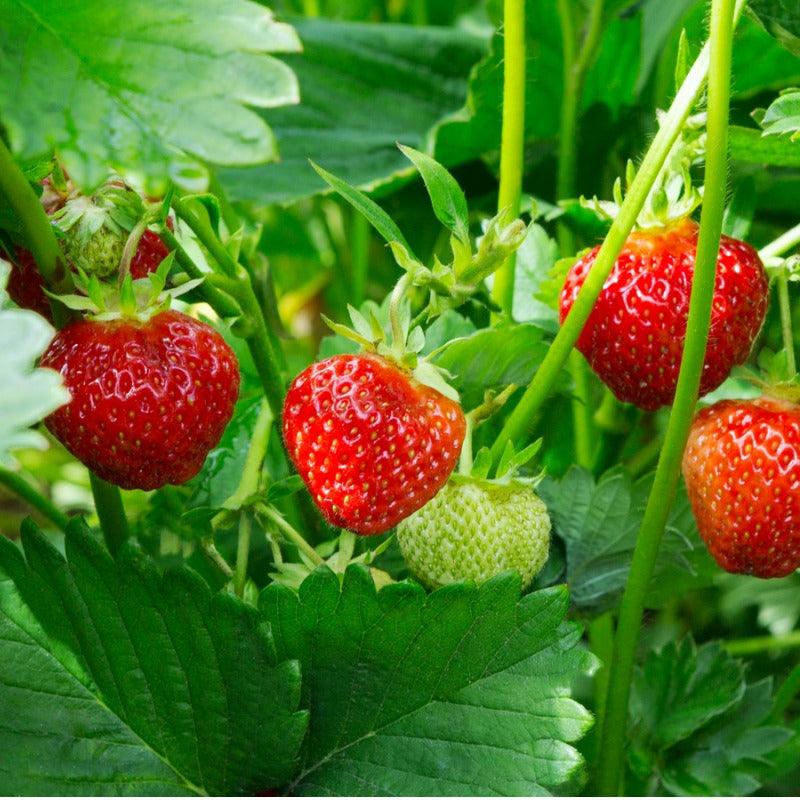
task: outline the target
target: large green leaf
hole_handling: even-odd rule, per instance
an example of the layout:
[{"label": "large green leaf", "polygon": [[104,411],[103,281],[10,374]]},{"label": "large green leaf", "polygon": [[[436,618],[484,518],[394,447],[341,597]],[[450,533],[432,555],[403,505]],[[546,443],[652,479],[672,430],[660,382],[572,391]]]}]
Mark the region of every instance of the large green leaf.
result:
[{"label": "large green leaf", "polygon": [[0,116],[16,153],[25,160],[47,155],[55,147],[74,180],[81,184],[102,181],[109,167],[142,172],[153,180],[172,176],[197,177],[200,161],[218,164],[254,164],[276,158],[276,147],[268,124],[247,106],[269,108],[297,101],[297,84],[290,69],[268,53],[295,51],[299,45],[292,28],[274,21],[269,10],[249,0],[172,0],[167,4],[151,0],[78,0],[0,0]]},{"label": "large green leaf", "polygon": [[442,348],[433,358],[435,363],[452,374],[453,384],[461,394],[461,400],[467,409],[482,402],[485,389],[500,390],[511,384],[526,386],[546,354],[549,345],[543,330],[531,324],[519,324],[479,330],[469,336],[453,340]]},{"label": "large green leaf", "polygon": [[54,328],[38,314],[12,306],[5,292],[5,287],[10,265],[0,258],[0,372],[4,386],[0,394],[0,464],[11,464],[11,450],[23,447],[45,447],[47,442],[37,431],[29,430],[31,426],[69,400],[69,395],[59,374],[52,370],[34,368],[34,364],[54,336]]},{"label": "large green leaf", "polygon": [[743,663],[728,656],[718,642],[709,642],[699,647],[688,637],[678,643],[671,643],[651,655],[635,675],[632,686],[630,711],[632,745],[629,756],[633,774],[653,795],[660,786],[675,795],[748,795],[759,787],[758,773],[763,770],[763,762],[792,736],[789,730],[767,723],[771,708],[771,679],[747,684]]},{"label": "large green leaf", "polygon": [[581,757],[571,744],[591,725],[590,714],[569,696],[574,679],[593,668],[595,658],[580,646],[580,628],[565,621],[568,599],[564,586],[519,597],[519,580],[508,574],[481,585],[455,584],[427,596],[420,586],[407,582],[389,585],[377,593],[365,569],[351,566],[340,588],[338,577],[326,570],[315,571],[301,586],[299,595],[276,584],[263,591],[260,605],[273,628],[279,655],[300,660],[312,721],[300,773],[290,789],[301,794],[354,795],[539,795],[563,785],[581,768]]},{"label": "large green leaf", "polygon": [[0,792],[7,794],[246,794],[279,786],[290,778],[307,722],[307,714],[299,710],[300,680],[297,662],[277,660],[270,632],[256,611],[227,594],[214,595],[198,576],[185,568],[160,576],[151,562],[130,548],[116,564],[78,521],[66,536],[66,561],[32,525],[22,532],[27,562],[14,544],[0,537],[0,747]]},{"label": "large green leaf", "polygon": [[[537,489],[548,506],[555,532],[566,544],[567,578],[573,604],[585,609],[604,610],[616,605],[626,582],[652,476],[646,476],[634,484],[620,469],[609,471],[596,481],[587,471],[573,466],[561,480],[546,477]],[[658,606],[663,600],[688,587],[708,584],[717,570],[697,536],[685,492],[681,491],[671,510],[666,532],[660,548],[647,605]]]},{"label": "large green leaf", "polygon": [[457,111],[465,104],[468,72],[484,51],[486,41],[462,30],[394,25],[358,24],[319,19],[292,19],[305,48],[302,55],[286,59],[295,71],[300,84],[301,102],[297,107],[270,111],[268,117],[277,137],[281,155],[281,162],[256,168],[220,170],[219,178],[232,199],[264,203],[286,202],[323,191],[327,186],[308,164],[309,158],[351,185],[372,188],[399,173],[413,174],[413,168],[395,145],[399,142],[425,151],[433,128],[445,117]]}]

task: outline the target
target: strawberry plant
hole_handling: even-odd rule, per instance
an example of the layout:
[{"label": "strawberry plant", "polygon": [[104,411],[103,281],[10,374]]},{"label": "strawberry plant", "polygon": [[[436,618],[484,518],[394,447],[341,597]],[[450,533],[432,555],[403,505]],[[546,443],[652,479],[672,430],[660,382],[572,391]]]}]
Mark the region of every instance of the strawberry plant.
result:
[{"label": "strawberry plant", "polygon": [[800,263],[800,12],[787,0],[472,0],[363,3],[315,0],[76,3],[0,0],[0,614],[0,791],[22,795],[793,795],[800,780],[800,382],[797,364]]}]

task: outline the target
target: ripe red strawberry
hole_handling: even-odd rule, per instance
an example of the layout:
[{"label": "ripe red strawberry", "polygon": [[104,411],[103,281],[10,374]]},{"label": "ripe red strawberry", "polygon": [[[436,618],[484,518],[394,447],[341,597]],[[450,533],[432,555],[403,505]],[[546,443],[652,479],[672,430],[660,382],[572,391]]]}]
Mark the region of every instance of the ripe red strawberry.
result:
[{"label": "ripe red strawberry", "polygon": [[[631,235],[619,256],[576,345],[594,370],[620,400],[652,411],[673,401],[685,336],[697,241],[698,227],[692,220],[686,219],[667,228],[637,232]],[[756,251],[745,243],[723,235],[718,259],[711,325],[700,390],[701,395],[712,391],[724,381],[734,366],[744,362],[764,320],[768,302],[768,283],[764,268]],[[599,246],[575,263],[570,270],[560,299],[560,319],[564,321],[599,251]]]},{"label": "ripe red strawberry", "polygon": [[44,284],[32,253],[23,247],[18,246],[14,247],[14,259],[11,266],[6,289],[9,296],[19,307],[35,311],[52,323],[52,314],[48,300],[43,290]]},{"label": "ripe red strawberry", "polygon": [[752,401],[723,401],[701,411],[694,420],[683,462],[684,477],[700,534],[719,565],[728,572],[749,574],[764,578],[785,576],[800,567],[800,406],[767,397]]},{"label": "ripe red strawberry", "polygon": [[40,362],[62,373],[73,399],[48,417],[45,424],[70,452],[103,479],[127,489],[154,489],[168,483],[182,484],[198,473],[209,451],[217,444],[233,412],[239,386],[239,373],[235,354],[214,329],[177,311],[164,311],[143,322],[129,317],[105,322],[85,320],[74,322],[59,331]]},{"label": "ripe red strawberry", "polygon": [[381,356],[363,354],[334,356],[307,368],[294,381],[284,402],[283,431],[288,453],[324,516],[333,525],[348,528],[360,534],[375,534],[388,530],[429,501],[444,484],[457,463],[466,430],[465,418],[459,405],[432,388],[417,382],[412,376]]},{"label": "ripe red strawberry", "polygon": [[130,264],[130,274],[134,280],[144,278],[151,273],[156,271],[163,260],[169,254],[169,250],[161,238],[154,232],[148,229],[143,234]]}]

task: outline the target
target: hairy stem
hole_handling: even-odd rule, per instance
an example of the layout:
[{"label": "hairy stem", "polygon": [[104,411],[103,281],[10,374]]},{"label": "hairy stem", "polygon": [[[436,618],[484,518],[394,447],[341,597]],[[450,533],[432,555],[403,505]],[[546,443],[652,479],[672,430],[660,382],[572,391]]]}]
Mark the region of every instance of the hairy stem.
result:
[{"label": "hairy stem", "polygon": [[106,482],[90,471],[90,479],[96,510],[106,545],[111,555],[115,556],[125,540],[129,537],[130,533],[119,488]]},{"label": "hairy stem", "polygon": [[710,56],[711,70],[708,93],[705,189],[684,349],[675,397],[654,480],[639,533],[621,606],[609,676],[609,684],[599,751],[598,794],[615,795],[619,791],[623,768],[630,688],[645,599],[662,535],[679,480],[682,456],[697,400],[710,323],[716,269],[724,208],[727,177],[727,145],[730,73],[734,16],[734,0],[713,0],[710,27]]},{"label": "hairy stem", "polygon": [[61,530],[65,532],[69,518],[62,512],[46,497],[39,492],[36,488],[17,473],[0,466],[0,484],[21,498]]},{"label": "hairy stem", "polygon": [[[513,219],[519,217],[524,154],[526,52],[525,37],[525,0],[504,0],[504,78],[498,210],[509,209]],[[492,295],[506,316],[510,317],[512,312],[516,253],[511,253],[495,273]]]},{"label": "hairy stem", "polygon": [[[705,84],[709,65],[709,46],[706,42],[685,79],[650,146],[641,164],[625,199],[600,249],[593,266],[560,330],[552,343],[546,356],[516,407],[507,420],[491,451],[495,464],[499,459],[508,440],[520,444],[529,437],[538,411],[549,395],[581,332],[647,197],[668,155]],[[737,0],[736,17],[744,8],[745,0]]]}]

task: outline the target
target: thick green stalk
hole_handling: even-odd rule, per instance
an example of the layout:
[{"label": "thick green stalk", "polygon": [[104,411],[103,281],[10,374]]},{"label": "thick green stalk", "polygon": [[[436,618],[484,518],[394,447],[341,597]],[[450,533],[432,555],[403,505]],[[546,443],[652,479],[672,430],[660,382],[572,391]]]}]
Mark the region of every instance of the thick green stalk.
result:
[{"label": "thick green stalk", "polygon": [[170,250],[175,251],[175,259],[178,264],[191,279],[203,279],[203,283],[197,288],[203,295],[207,303],[223,318],[239,316],[240,310],[236,302],[215,287],[208,281],[204,279],[208,276],[195,263],[174,235],[165,226],[159,234]]},{"label": "thick green stalk", "polygon": [[730,641],[725,644],[725,648],[731,655],[738,656],[752,655],[773,650],[782,650],[800,648],[800,629],[785,634],[777,636],[764,636]]},{"label": "thick green stalk", "polygon": [[[558,10],[562,35],[563,65],[563,87],[560,124],[556,196],[559,201],[573,197],[576,192],[578,123],[586,71],[594,57],[602,29],[603,0],[594,0],[590,10],[587,30],[579,52],[573,14],[572,0],[558,0]],[[576,458],[578,464],[588,469],[592,467],[594,444],[596,440],[591,401],[591,383],[588,365],[578,352],[573,351],[569,363],[574,385],[572,403],[573,424]],[[576,252],[576,239],[571,227],[561,220],[556,227],[561,257],[568,257]]]},{"label": "thick green stalk", "polygon": [[[525,36],[525,0],[504,0],[504,81],[498,210],[508,209],[514,218],[519,217],[524,154],[526,53]],[[495,273],[492,296],[506,315],[510,318],[512,311],[516,254],[511,254]]]},{"label": "thick green stalk", "polygon": [[[185,201],[179,198],[173,198],[172,205],[177,214],[192,230],[200,242],[212,256],[225,277],[229,279],[231,292],[239,304],[246,320],[252,327],[252,332],[245,338],[265,393],[275,418],[280,419],[284,392],[284,384],[275,350],[276,345],[267,326],[264,314],[253,289],[249,273],[233,259],[208,222],[193,211]],[[176,252],[184,268],[188,255],[184,258]]]},{"label": "thick green stalk", "polygon": [[789,293],[788,278],[786,274],[780,274],[777,279],[777,286],[783,343],[786,354],[787,378],[791,378],[795,376],[797,372],[794,344],[793,324]]},{"label": "thick green stalk", "polygon": [[239,519],[239,525],[237,549],[236,563],[233,578],[233,584],[235,593],[238,597],[243,598],[247,579],[247,575],[252,527],[252,521],[249,513],[243,512]]},{"label": "thick green stalk", "polygon": [[62,512],[46,497],[39,492],[28,482],[17,473],[0,466],[0,485],[2,485],[21,498],[61,530],[65,532],[69,518]]},{"label": "thick green stalk", "polygon": [[352,285],[351,304],[357,308],[360,307],[365,298],[366,283],[369,267],[369,246],[371,231],[371,227],[366,217],[355,210],[352,215],[351,244]]},{"label": "thick green stalk", "polygon": [[63,292],[69,291],[72,287],[71,275],[66,267],[58,242],[53,232],[51,223],[38,197],[0,137],[0,189],[21,222],[23,233],[27,244],[33,254],[40,272],[47,286],[54,291]]},{"label": "thick green stalk", "polygon": [[123,542],[129,537],[130,533],[119,488],[106,482],[90,471],[90,478],[96,511],[107,547],[112,556],[116,555]]},{"label": "thick green stalk", "polygon": [[602,729],[609,675],[608,667],[611,660],[614,634],[614,622],[612,612],[608,611],[588,622],[588,634],[590,649],[597,656],[601,663],[594,677],[595,717],[596,730]]},{"label": "thick green stalk", "polygon": [[[709,63],[709,47],[707,42],[699,54],[676,96],[645,156],[617,216],[613,222],[590,271],[568,315],[532,381],[506,422],[491,450],[496,464],[509,440],[519,445],[530,435],[537,413],[549,395],[581,332],[624,244],[672,146],[675,142],[705,84]],[[745,0],[737,0],[736,17],[744,8]]]},{"label": "thick green stalk", "polygon": [[735,0],[712,0],[710,28],[710,75],[708,92],[705,188],[685,344],[675,397],[653,484],[637,540],[627,584],[620,608],[599,752],[598,795],[617,795],[622,777],[630,688],[645,599],[661,539],[680,476],[681,461],[697,400],[709,329],[727,183],[727,144],[730,76]]}]

